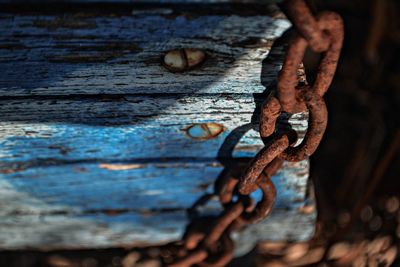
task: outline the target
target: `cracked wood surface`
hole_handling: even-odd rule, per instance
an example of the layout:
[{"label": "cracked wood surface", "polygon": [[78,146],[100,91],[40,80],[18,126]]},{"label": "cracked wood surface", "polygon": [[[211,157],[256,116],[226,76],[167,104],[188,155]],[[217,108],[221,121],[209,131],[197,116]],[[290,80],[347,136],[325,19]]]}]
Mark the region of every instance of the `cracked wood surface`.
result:
[{"label": "cracked wood surface", "polygon": [[[212,191],[212,184],[222,171],[230,168],[238,162],[246,162],[264,146],[257,133],[258,108],[268,94],[281,64],[283,46],[276,46],[271,50],[272,43],[291,25],[286,20],[271,16],[208,15],[186,16],[182,14],[167,15],[160,13],[130,15],[81,13],[55,14],[0,13],[0,172],[0,248],[69,248],[156,244],[180,238],[188,221],[186,210],[203,194]],[[308,175],[308,161],[287,165],[273,178],[278,190],[278,199],[272,216],[260,224],[251,226],[235,237],[243,241],[237,253],[244,253],[260,240],[272,239],[297,240],[307,239],[313,233],[315,214],[302,214],[297,210],[306,203],[305,197]],[[160,65],[160,57],[168,50],[183,47],[194,47],[207,50],[207,58],[202,66],[189,72],[178,74],[170,73]],[[196,139],[190,134],[203,134],[201,124],[212,123],[221,126],[221,132],[209,139]],[[305,114],[297,114],[288,119],[303,136],[307,126]],[[213,201],[203,212],[214,213],[220,209]],[[283,115],[279,124],[284,126],[288,117]]]}]

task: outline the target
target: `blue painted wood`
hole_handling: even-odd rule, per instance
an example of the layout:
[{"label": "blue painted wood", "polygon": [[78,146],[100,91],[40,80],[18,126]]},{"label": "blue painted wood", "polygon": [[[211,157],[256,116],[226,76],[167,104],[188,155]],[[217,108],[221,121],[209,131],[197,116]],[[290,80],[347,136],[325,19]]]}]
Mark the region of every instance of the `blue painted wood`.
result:
[{"label": "blue painted wood", "polygon": [[[42,229],[36,226],[39,222],[35,216],[32,220],[34,232],[28,228],[24,230],[17,227],[26,237],[22,246],[60,247],[93,246],[101,246],[105,243],[109,245],[111,240],[89,244],[96,235],[90,232],[95,228],[101,232],[96,234],[112,240],[111,235],[121,244],[134,240],[135,244],[155,244],[179,238],[189,220],[185,212],[203,194],[212,192],[214,182],[224,168],[215,162],[161,164],[163,163],[129,165],[128,169],[122,169],[120,164],[110,164],[106,165],[99,163],[82,163],[32,167],[28,169],[1,175],[0,183],[7,182],[17,191],[25,193],[27,202],[31,198],[41,200],[35,209],[13,208],[12,212],[18,212],[16,219],[20,218],[21,222],[15,222],[13,227],[6,232],[0,231],[0,245],[11,248],[21,246],[21,240],[17,238],[10,239],[6,236],[16,231],[15,227],[34,215],[39,216],[44,224],[48,219],[50,224],[58,227],[60,217],[68,230],[55,233],[55,229]],[[313,215],[299,214],[296,209],[303,205],[304,191],[298,189],[300,184],[295,180],[302,179],[306,173],[300,174],[307,166],[307,162],[297,164],[288,164],[273,178],[278,194],[273,216],[263,224],[283,224],[285,220],[310,223],[314,219]],[[266,232],[256,238],[282,238],[286,235],[297,235],[297,238],[306,238],[310,233],[310,228],[303,229],[299,237],[298,231],[293,229],[276,233],[266,227]],[[222,209],[215,198],[202,213],[209,214],[218,214]],[[86,237],[78,237],[66,240],[67,235],[75,236],[81,234],[82,228],[69,228],[80,222],[88,232]],[[5,227],[10,216],[3,209],[0,213],[0,226]],[[52,240],[44,239],[39,241],[34,239],[38,234],[45,235],[46,231],[56,237]],[[256,199],[261,198],[258,191],[252,195]],[[130,237],[125,239],[120,237],[123,233]],[[105,229],[97,229],[101,224]],[[121,168],[112,170],[112,166]],[[108,229],[109,233],[104,233]],[[291,181],[286,180],[290,177]]]},{"label": "blue painted wood", "polygon": [[[112,101],[97,99],[39,100],[33,99],[0,101],[0,119],[2,127],[0,131],[0,157],[3,168],[18,163],[23,165],[36,164],[37,160],[82,161],[91,161],[95,160],[112,161],[116,160],[141,162],[181,158],[189,160],[210,160],[219,157],[252,157],[264,146],[257,131],[257,120],[253,114],[256,105],[253,97],[241,95],[228,95],[216,97],[212,95],[206,96],[182,96],[178,101],[175,97],[129,96]],[[208,122],[218,123],[224,129],[220,134],[207,140],[192,138],[187,129],[194,124]],[[225,149],[221,147],[226,139],[239,125],[248,125],[241,130],[234,133],[238,140],[233,149],[233,153],[218,155]],[[307,125],[300,116],[294,116],[291,121],[302,137]]]},{"label": "blue painted wood", "polygon": [[[80,209],[89,213],[91,212],[117,209],[125,209],[142,213],[162,210],[184,210],[188,208],[202,195],[206,192],[212,193],[213,184],[223,169],[221,165],[214,161],[201,163],[188,163],[178,162],[167,164],[137,164],[126,170],[110,170],[100,163],[88,163],[33,167],[1,176],[17,189],[26,192],[35,197],[44,201],[49,204],[62,205]],[[278,194],[276,209],[293,209],[300,206],[303,202],[303,192],[296,190],[285,181],[284,172],[273,177],[273,182],[277,188]]]},{"label": "blue painted wood", "polygon": [[[115,16],[54,15],[39,16],[0,14],[0,30],[2,34],[0,41],[0,96],[15,95],[56,95],[79,94],[108,94],[191,93],[262,93],[265,89],[264,85],[273,82],[280,67],[279,61],[272,63],[264,73],[262,84],[260,77],[262,60],[267,56],[272,41],[291,25],[286,20],[273,18],[266,16],[239,17],[226,15],[216,16],[201,16],[190,18],[180,15],[172,19],[161,15]],[[190,72],[177,74],[171,73],[160,65],[160,58],[166,51],[181,47],[195,47],[205,49],[208,55],[206,62],[198,69]]]},{"label": "blue painted wood", "polygon": [[[228,15],[187,17],[182,14],[167,16],[161,9],[155,12],[116,16],[85,14],[51,15],[36,15],[0,13],[0,167],[0,248],[63,248],[115,246],[124,244],[139,245],[171,241],[180,237],[187,222],[186,210],[200,195],[211,191],[212,184],[228,164],[239,158],[252,158],[262,146],[257,130],[258,108],[265,95],[252,95],[266,91],[265,86],[273,83],[281,63],[283,47],[270,51],[272,42],[290,25],[286,20],[264,16],[240,16]],[[251,246],[259,239],[305,239],[312,233],[315,214],[300,214],[297,209],[304,204],[308,172],[308,161],[295,164],[287,164],[274,179],[279,196],[273,215],[269,220],[236,236]],[[160,65],[160,58],[167,50],[182,47],[194,47],[206,49],[207,59],[201,67],[188,73],[172,74]],[[196,125],[188,135],[187,129],[194,124],[212,122],[222,126],[223,132],[207,140],[190,137],[194,130],[204,129]],[[304,115],[299,114],[290,119],[302,137],[307,125]],[[217,202],[213,202],[203,212],[217,212]],[[270,52],[273,60],[267,67],[261,63]],[[195,130],[196,137],[204,134]]]},{"label": "blue painted wood", "polygon": [[[149,127],[144,126],[118,127],[86,126],[66,125],[50,126],[46,129],[52,132],[52,137],[36,137],[16,136],[5,139],[0,143],[2,165],[10,165],[5,163],[25,162],[50,159],[54,160],[73,161],[102,159],[106,161],[115,160],[124,160],[140,162],[153,161],[160,158],[165,160],[177,158],[184,158],[201,160],[215,159],[218,154],[218,149],[211,149],[211,147],[220,147],[228,133],[227,131],[215,138],[205,141],[200,141],[192,139],[186,135],[183,129],[190,124],[184,124],[156,129],[156,122],[149,121]],[[247,136],[237,145],[234,153],[234,157],[251,157],[262,148],[262,142],[255,137],[256,133],[252,130],[252,136]]]}]

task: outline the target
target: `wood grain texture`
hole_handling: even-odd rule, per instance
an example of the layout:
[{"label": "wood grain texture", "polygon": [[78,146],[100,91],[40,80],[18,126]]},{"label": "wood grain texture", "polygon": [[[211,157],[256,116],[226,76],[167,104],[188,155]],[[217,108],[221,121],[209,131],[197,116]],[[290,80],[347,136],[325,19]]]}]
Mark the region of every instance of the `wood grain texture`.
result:
[{"label": "wood grain texture", "polygon": [[[146,160],[188,158],[188,160],[215,159],[220,156],[225,158],[232,157],[252,157],[264,146],[258,134],[258,119],[253,115],[256,105],[254,98],[244,95],[229,95],[221,96],[207,95],[205,96],[187,96],[179,98],[174,97],[126,96],[122,99],[107,100],[101,99],[52,99],[38,100],[32,99],[0,101],[0,135],[1,141],[0,166],[35,163],[39,160],[79,161],[100,159],[110,161],[116,160],[146,162]],[[220,124],[224,130],[219,136],[206,140],[197,140],[188,135],[187,128],[194,124],[212,122]],[[304,135],[307,125],[303,114],[297,114],[288,121],[299,131],[300,138]],[[229,149],[222,146],[226,139],[233,132],[235,139],[239,139],[233,149],[233,153],[226,154]],[[243,129],[235,130],[238,126]]]},{"label": "wood grain texture", "polygon": [[[211,93],[262,93],[265,89],[264,85],[275,81],[276,74],[280,67],[279,63],[271,64],[261,80],[261,62],[267,55],[273,41],[290,25],[287,20],[273,18],[266,16],[241,17],[237,16],[203,16],[192,18],[178,16],[172,19],[159,15],[115,17],[111,16],[95,17],[81,15],[51,16],[13,16],[8,14],[1,17],[0,30],[2,34],[0,41],[0,96],[19,95],[55,95],[88,94]],[[191,47],[205,49],[208,55],[206,62],[198,69],[190,72],[177,74],[171,73],[161,66],[160,59],[166,51],[182,47]]]},{"label": "wood grain texture", "polygon": [[[281,64],[283,46],[270,51],[273,41],[290,25],[286,20],[265,16],[201,15],[188,17],[183,15],[169,16],[162,14],[98,15],[84,13],[61,15],[36,15],[0,13],[0,172],[0,248],[67,248],[157,244],[179,239],[188,221],[186,211],[201,195],[212,192],[212,184],[221,174],[235,165],[243,167],[263,146],[258,134],[258,116],[260,105],[270,91],[265,88],[273,84]],[[237,253],[244,254],[258,241],[268,239],[302,240],[309,237],[314,229],[315,214],[301,214],[297,209],[306,203],[305,197],[308,175],[308,160],[295,164],[287,164],[273,179],[278,191],[278,199],[272,216],[260,224],[251,226],[234,237],[247,242],[238,242]],[[177,74],[168,72],[160,63],[160,58],[168,49],[191,47],[206,49],[207,59],[201,67],[189,72]],[[222,133],[205,141],[188,136],[187,128],[200,123],[216,123],[222,127]],[[288,120],[303,137],[308,123],[306,114],[296,114],[291,117],[283,115],[278,123],[283,128]],[[206,214],[214,214],[221,209],[215,200],[201,210]],[[268,55],[268,64],[262,63]]]},{"label": "wood grain texture", "polygon": [[[214,162],[204,163],[145,164],[126,170],[115,171],[102,168],[100,164],[76,164],[35,167],[2,176],[1,182],[0,221],[0,247],[5,248],[37,247],[44,248],[87,247],[100,247],[116,245],[147,245],[170,241],[180,237],[188,220],[186,210],[201,196],[206,192],[211,192],[213,183],[223,168]],[[237,248],[242,252],[253,246],[257,240],[268,239],[305,239],[312,233],[314,214],[301,214],[296,210],[304,204],[304,191],[298,189],[300,185],[304,189],[307,176],[307,161],[299,164],[287,164],[273,179],[279,193],[273,215],[261,224],[252,226],[237,237],[250,240]],[[216,214],[221,208],[214,199],[203,212],[207,214]],[[293,222],[298,227],[302,227],[301,231],[293,227]],[[259,198],[257,193],[254,198]]]}]

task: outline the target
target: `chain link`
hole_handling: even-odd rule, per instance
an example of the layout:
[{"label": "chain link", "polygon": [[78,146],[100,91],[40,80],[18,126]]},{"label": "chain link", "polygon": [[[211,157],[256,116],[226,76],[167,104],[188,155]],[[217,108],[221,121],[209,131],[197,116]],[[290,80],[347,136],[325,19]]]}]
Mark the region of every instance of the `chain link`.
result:
[{"label": "chain link", "polygon": [[[174,254],[175,259],[168,267],[186,267],[194,265],[205,267],[221,267],[227,265],[234,256],[234,244],[230,236],[231,232],[240,230],[245,225],[258,222],[266,217],[271,213],[276,197],[276,188],[270,179],[282,165],[284,161],[300,161],[313,154],[317,148],[324,134],[327,124],[327,109],[323,96],[331,84],[338,62],[343,40],[343,23],[341,17],[335,12],[322,12],[314,17],[304,0],[286,0],[283,5],[289,18],[297,31],[290,42],[284,62],[278,78],[277,95],[270,96],[262,106],[260,120],[260,135],[263,140],[269,140],[262,149],[251,162],[240,179],[232,176],[228,177],[220,188],[215,192],[224,208],[223,213],[214,218],[204,218],[193,222],[188,226],[186,233]],[[309,111],[309,125],[305,136],[300,145],[294,146],[297,140],[296,131],[289,129],[280,134],[276,129],[276,122],[282,112],[295,113]],[[307,46],[315,52],[323,53],[314,84],[310,85],[299,83],[297,72],[302,62]],[[263,192],[262,200],[255,204],[249,194],[259,189]]]}]

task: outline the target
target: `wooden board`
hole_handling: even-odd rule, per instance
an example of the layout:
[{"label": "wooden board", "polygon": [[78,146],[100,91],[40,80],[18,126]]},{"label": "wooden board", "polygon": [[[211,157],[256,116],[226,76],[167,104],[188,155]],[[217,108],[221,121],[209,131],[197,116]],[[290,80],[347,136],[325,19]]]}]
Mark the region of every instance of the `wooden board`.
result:
[{"label": "wooden board", "polygon": [[[281,35],[290,25],[287,20],[273,18],[266,16],[241,17],[237,16],[203,16],[192,18],[177,15],[173,18],[156,15],[124,16],[118,17],[75,14],[52,16],[14,16],[10,14],[2,14],[0,28],[1,32],[0,61],[2,70],[0,74],[0,96],[14,95],[13,96],[89,94],[191,94],[195,93],[214,94],[228,93],[251,94],[264,92],[266,83],[274,81],[281,63],[270,64],[261,81],[262,60],[266,57],[274,39]],[[201,48],[207,51],[208,58],[201,68],[187,73],[173,74],[161,66],[160,59],[166,51],[183,47]]]},{"label": "wooden board", "polygon": [[[3,140],[0,158],[4,163],[23,163],[49,159],[63,161],[89,161],[98,160],[141,161],[174,158],[215,160],[219,153],[226,153],[228,149],[224,149],[222,145],[230,133],[241,126],[241,130],[234,134],[239,139],[232,153],[222,157],[250,158],[264,146],[257,131],[257,118],[252,123],[252,118],[256,105],[253,97],[245,95],[226,95],[222,96],[206,95],[204,96],[182,96],[178,99],[172,96],[126,96],[121,100],[108,101],[99,99],[86,99],[65,100],[43,99],[5,100],[0,102],[1,110],[0,119],[1,123],[0,136]],[[218,123],[224,131],[216,137],[205,141],[194,138],[187,129],[194,125],[208,122]],[[303,115],[299,114],[289,120],[299,131],[301,136],[305,132],[307,125]]]},{"label": "wooden board", "polygon": [[[102,168],[99,163],[82,163],[57,166],[32,167],[26,170],[6,175],[2,178],[0,221],[1,219],[0,243],[3,248],[38,247],[42,248],[93,247],[116,245],[136,245],[153,244],[179,239],[187,222],[186,209],[207,191],[211,192],[213,182],[223,168],[212,163],[148,164],[135,167],[128,171],[113,171]],[[310,226],[314,216],[301,216],[297,210],[303,203],[304,195],[296,188],[300,185],[304,187],[305,174],[295,177],[290,169],[304,170],[307,166],[301,165],[289,166],[273,179],[277,187],[279,194],[274,213],[262,231],[257,231],[257,235],[246,237],[253,242],[242,245],[254,246],[254,239],[305,239],[313,232]],[[303,227],[301,233],[292,224]],[[218,210],[214,208],[207,211],[215,214]],[[286,180],[289,175],[293,180],[289,182]]]},{"label": "wooden board", "polygon": [[[270,52],[272,43],[290,25],[286,20],[267,16],[203,15],[188,17],[181,15],[168,16],[161,14],[129,15],[79,14],[55,15],[0,13],[0,184],[0,247],[9,249],[32,248],[45,249],[157,244],[177,239],[181,236],[188,221],[186,211],[201,195],[212,192],[212,185],[223,170],[253,157],[263,146],[257,132],[259,106],[268,93],[266,87],[273,84],[281,63],[283,47],[276,47]],[[288,164],[273,178],[278,190],[278,199],[272,216],[260,224],[249,227],[235,238],[247,241],[238,246],[238,253],[245,253],[259,240],[271,239],[300,240],[308,238],[313,233],[315,214],[302,214],[297,210],[306,203],[305,197],[308,174],[308,160],[295,164]],[[194,47],[207,50],[207,59],[200,68],[185,73],[170,73],[159,62],[165,51],[182,47]],[[193,134],[203,134],[198,123],[215,123],[221,126],[221,133],[206,140],[194,138]],[[289,120],[302,137],[307,127],[305,114],[297,114]],[[215,201],[204,209],[206,213],[215,213],[220,209]],[[285,124],[286,116],[280,123]]]}]

